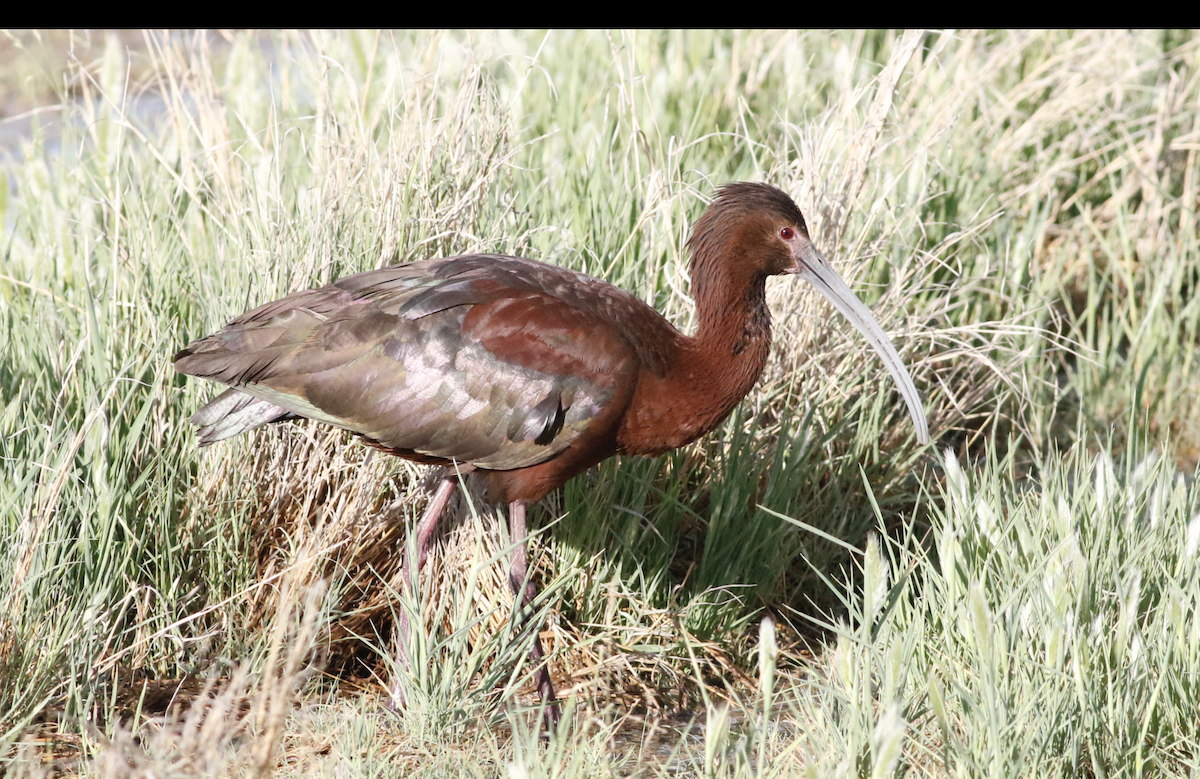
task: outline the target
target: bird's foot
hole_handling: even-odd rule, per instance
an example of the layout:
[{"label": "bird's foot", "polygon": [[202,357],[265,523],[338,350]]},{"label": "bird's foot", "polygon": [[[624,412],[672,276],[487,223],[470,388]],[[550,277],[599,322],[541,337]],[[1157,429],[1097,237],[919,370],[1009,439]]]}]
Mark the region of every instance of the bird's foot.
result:
[{"label": "bird's foot", "polygon": [[542,722],[544,734],[548,737],[552,736],[556,734],[561,721],[562,715],[560,703],[556,701],[548,704],[543,711]]}]

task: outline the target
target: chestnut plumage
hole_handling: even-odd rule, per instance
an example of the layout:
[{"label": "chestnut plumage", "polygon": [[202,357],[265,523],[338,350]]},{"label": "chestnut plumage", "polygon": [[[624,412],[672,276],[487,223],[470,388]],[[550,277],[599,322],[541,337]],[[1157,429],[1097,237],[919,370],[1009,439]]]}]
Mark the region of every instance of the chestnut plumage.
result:
[{"label": "chestnut plumage", "polygon": [[[490,500],[509,503],[514,545],[509,582],[528,604],[535,592],[526,581],[525,507],[614,453],[655,455],[689,443],[719,425],[758,380],[769,354],[772,333],[764,288],[769,275],[797,274],[814,284],[871,342],[900,386],[922,443],[929,439],[919,397],[891,343],[870,314],[810,243],[802,213],[782,190],[760,183],[726,184],[696,224],[688,244],[699,325],[695,336],[686,336],[633,294],[581,273],[519,257],[482,254],[427,260],[356,274],[319,289],[299,292],[241,315],[218,333],[191,343],[174,357],[176,370],[231,386],[193,416],[202,446],[283,418],[307,417],[350,430],[372,445],[409,460],[484,472]],[[451,468],[417,527],[418,570],[439,515],[457,484]],[[538,666],[538,684],[552,721],[559,716],[545,665]],[[406,657],[407,625],[400,620],[397,650]],[[403,695],[397,682],[391,696],[400,705]],[[534,660],[540,662],[541,646],[535,641]]]}]

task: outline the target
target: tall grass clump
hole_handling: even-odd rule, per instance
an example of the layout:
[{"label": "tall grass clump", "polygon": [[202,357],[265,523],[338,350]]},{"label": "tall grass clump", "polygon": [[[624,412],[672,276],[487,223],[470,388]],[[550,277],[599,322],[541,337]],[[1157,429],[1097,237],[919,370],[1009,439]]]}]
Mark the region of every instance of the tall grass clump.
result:
[{"label": "tall grass clump", "polygon": [[774,633],[765,622],[759,644],[760,682],[751,696],[736,700],[745,717],[733,721],[722,707],[711,708],[703,745],[682,741],[674,759],[696,775],[751,776],[1190,776],[1196,769],[1195,683],[1200,646],[1194,611],[1200,592],[1200,496],[1194,479],[1180,476],[1160,453],[1131,443],[1117,460],[1108,453],[1089,454],[1082,443],[1042,460],[1036,489],[1012,490],[1013,457],[985,459],[968,472],[951,452],[944,453],[946,480],[930,503],[933,522],[928,530],[907,524],[890,538],[872,536],[845,579],[828,584],[844,604],[824,625],[832,636],[823,658],[779,688],[771,658]]},{"label": "tall grass clump", "polygon": [[1007,484],[1014,462],[989,458],[972,476],[947,452],[947,478],[928,538],[869,544],[860,574],[861,596],[848,598],[847,619],[831,627],[838,636],[827,665],[811,682],[793,688],[796,718],[819,726],[802,730],[810,744],[800,754],[833,754],[829,767],[839,773],[872,763],[874,734],[889,716],[898,724],[903,762],[919,774],[965,776],[1186,775],[1195,768],[1196,721],[1194,699],[1200,634],[1190,613],[1200,592],[1196,553],[1200,499],[1194,481],[1180,477],[1160,454],[1146,451],[1118,460],[1077,447],[1042,462],[1038,489],[1016,492]]},{"label": "tall grass clump", "polygon": [[[23,110],[5,126],[0,208],[0,760],[22,772],[43,758],[90,773],[390,772],[606,775],[648,765],[693,775],[1183,774],[1194,763],[1193,656],[1197,364],[1196,223],[1200,93],[1195,35],[1157,32],[548,32],[536,33],[11,34],[0,57],[0,99]],[[574,480],[536,511],[535,565],[553,674],[578,713],[546,746],[516,704],[527,701],[525,645],[531,638],[506,595],[504,515],[468,495],[457,502],[415,593],[398,584],[406,531],[426,503],[421,471],[314,422],[274,426],[198,451],[186,418],[217,389],[173,373],[173,352],[256,304],[383,264],[476,251],[516,253],[592,273],[632,290],[687,331],[694,326],[684,239],[716,185],[733,180],[769,180],[795,196],[820,247],[890,332],[921,390],[937,447],[918,448],[891,379],[861,339],[803,284],[772,282],[775,352],[760,384],[717,432],[661,459],[615,458]],[[395,721],[376,718],[395,613],[408,608],[423,662],[408,679],[416,706]],[[268,713],[219,727],[203,713],[206,704]]]}]

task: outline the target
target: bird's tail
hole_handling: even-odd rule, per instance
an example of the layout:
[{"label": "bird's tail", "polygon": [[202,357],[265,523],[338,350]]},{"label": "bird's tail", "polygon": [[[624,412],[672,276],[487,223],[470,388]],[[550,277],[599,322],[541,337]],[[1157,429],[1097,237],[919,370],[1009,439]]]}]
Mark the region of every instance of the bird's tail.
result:
[{"label": "bird's tail", "polygon": [[188,421],[198,427],[199,446],[203,447],[269,423],[294,418],[294,414],[279,406],[248,394],[232,387],[222,393],[199,409]]}]

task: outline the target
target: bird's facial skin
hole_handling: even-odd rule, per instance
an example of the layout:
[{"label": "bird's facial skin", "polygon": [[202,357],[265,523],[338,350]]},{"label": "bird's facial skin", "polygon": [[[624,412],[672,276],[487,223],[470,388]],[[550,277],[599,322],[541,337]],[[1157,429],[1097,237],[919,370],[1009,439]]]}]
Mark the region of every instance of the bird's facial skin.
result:
[{"label": "bird's facial skin", "polygon": [[783,244],[787,251],[788,261],[780,272],[784,274],[799,274],[804,266],[804,258],[815,252],[805,226],[783,223],[777,227],[775,233],[779,241]]}]

